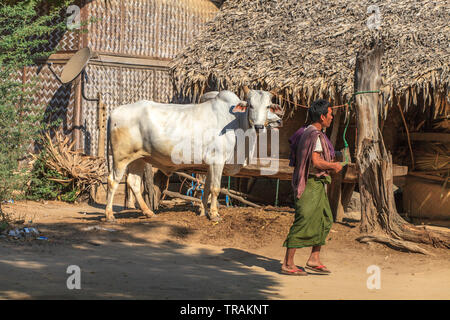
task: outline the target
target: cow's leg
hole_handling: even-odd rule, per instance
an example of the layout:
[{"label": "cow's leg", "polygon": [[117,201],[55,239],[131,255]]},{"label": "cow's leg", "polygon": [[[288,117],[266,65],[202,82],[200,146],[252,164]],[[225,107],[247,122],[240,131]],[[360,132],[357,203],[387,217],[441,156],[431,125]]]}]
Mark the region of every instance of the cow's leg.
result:
[{"label": "cow's leg", "polygon": [[114,221],[115,219],[113,213],[113,201],[114,195],[124,174],[126,169],[127,163],[121,163],[116,167],[114,167],[109,176],[107,182],[108,182],[107,203],[105,213],[107,222],[108,221]]},{"label": "cow's leg", "polygon": [[155,216],[154,212],[149,209],[142,196],[141,188],[142,178],[143,180],[145,162],[141,159],[133,162],[128,166],[128,177],[127,182],[129,186],[133,192],[136,199],[144,215],[151,217]]},{"label": "cow's leg", "polygon": [[221,220],[220,216],[218,212],[218,201],[217,199],[220,192],[221,183],[221,179],[224,165],[222,164],[212,164],[209,169],[211,176],[211,185],[209,189],[211,193],[211,201],[209,213],[209,218],[213,221],[219,221]]},{"label": "cow's leg", "polygon": [[202,205],[200,209],[200,216],[204,216],[207,215],[208,207],[208,199],[210,194],[211,178],[211,174],[212,170],[210,168],[207,173],[203,191],[204,190],[202,198]]},{"label": "cow's leg", "polygon": [[135,201],[136,200],[132,190],[128,181],[129,177],[128,173],[126,176],[126,182],[128,187],[126,189],[126,204],[125,202],[126,209],[134,209],[136,208]]}]

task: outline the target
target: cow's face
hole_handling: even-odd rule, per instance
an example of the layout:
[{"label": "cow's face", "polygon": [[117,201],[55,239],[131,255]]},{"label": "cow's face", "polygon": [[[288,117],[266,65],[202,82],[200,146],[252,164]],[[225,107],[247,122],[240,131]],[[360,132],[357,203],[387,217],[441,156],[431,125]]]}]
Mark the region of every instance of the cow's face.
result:
[{"label": "cow's face", "polygon": [[[247,94],[246,103],[242,103],[237,106],[232,110],[235,112],[243,112],[248,111],[248,119],[250,126],[251,126],[258,130],[263,129],[268,126],[270,122],[275,123],[279,120],[282,120],[275,114],[281,112],[281,107],[278,105],[272,103],[272,99],[273,95],[267,91],[255,90],[250,90]],[[269,120],[269,112],[279,119],[276,119],[273,117]]]},{"label": "cow's face", "polygon": [[282,118],[280,117],[276,114],[270,111],[270,110],[271,109],[267,110],[267,127],[270,128],[277,128],[282,127]]}]

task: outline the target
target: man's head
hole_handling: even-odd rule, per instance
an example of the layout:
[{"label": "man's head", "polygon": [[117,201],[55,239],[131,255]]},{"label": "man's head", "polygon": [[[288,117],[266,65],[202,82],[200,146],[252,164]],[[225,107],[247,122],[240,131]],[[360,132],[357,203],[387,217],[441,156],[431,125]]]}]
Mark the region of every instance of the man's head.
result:
[{"label": "man's head", "polygon": [[311,123],[317,123],[321,124],[321,126],[326,128],[330,127],[333,118],[332,114],[332,110],[329,102],[323,99],[319,99],[319,100],[314,101],[308,110],[308,115],[310,119]]}]

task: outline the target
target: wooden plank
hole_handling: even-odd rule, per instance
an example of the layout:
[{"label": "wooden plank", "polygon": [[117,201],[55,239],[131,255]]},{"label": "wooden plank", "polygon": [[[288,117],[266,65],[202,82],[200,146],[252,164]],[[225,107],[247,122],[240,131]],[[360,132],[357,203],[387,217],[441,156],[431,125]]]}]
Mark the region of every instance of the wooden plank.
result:
[{"label": "wooden plank", "polygon": [[[289,159],[263,158],[258,158],[255,162],[244,167],[236,174],[232,177],[242,177],[246,178],[253,177],[264,177],[283,180],[287,181],[292,179],[294,168],[289,166]],[[355,163],[349,163],[343,170],[344,175],[342,181],[344,183],[357,183],[359,173],[357,170]],[[408,167],[393,165],[393,176],[403,176],[407,174]],[[207,172],[200,168],[193,168],[186,171],[205,174]],[[265,163],[270,160],[274,169],[270,170],[270,165]],[[265,169],[262,173],[261,169]]]},{"label": "wooden plank", "polygon": [[[124,65],[132,67],[150,68],[154,68],[169,69],[171,61],[169,60],[150,58],[135,56],[129,56],[110,53],[94,52],[89,62],[91,64],[110,66],[122,66]],[[69,52],[61,53],[56,53],[51,55],[46,59],[36,59],[37,62],[42,63],[46,63],[65,64],[73,55],[77,51],[73,51]]]},{"label": "wooden plank", "polygon": [[441,182],[445,182],[447,180],[444,178],[440,177],[426,174],[418,172],[409,172],[408,175],[422,178],[435,181]]},{"label": "wooden plank", "polygon": [[408,166],[402,166],[393,164],[393,175],[394,177],[405,176],[408,174]]},{"label": "wooden plank", "polygon": [[[232,176],[239,177],[254,177],[256,176],[261,177],[265,177],[283,180],[291,180],[294,168],[289,166],[289,159],[264,158],[256,159],[255,163],[252,163],[242,168],[237,174]],[[270,164],[273,164],[271,169]]]},{"label": "wooden plank", "polygon": [[149,67],[153,67],[165,69],[168,69],[170,65],[170,61],[144,58],[136,57],[131,57],[123,56],[108,54],[98,54],[98,58],[93,58],[89,61],[92,63],[100,63],[103,65],[123,65],[132,66]]},{"label": "wooden plank", "polygon": [[164,194],[173,198],[178,198],[189,201],[201,203],[202,201],[201,199],[184,195],[180,194],[181,193],[165,190],[164,189],[163,194]]},{"label": "wooden plank", "polygon": [[333,122],[332,132],[330,138],[330,140],[333,146],[336,146],[337,136],[339,132],[340,124],[341,110],[339,109],[337,109],[335,113],[336,113],[334,117]]},{"label": "wooden plank", "polygon": [[415,133],[410,133],[411,140],[418,141],[433,141],[446,142],[450,142],[450,133],[446,133],[428,132],[413,132]]}]

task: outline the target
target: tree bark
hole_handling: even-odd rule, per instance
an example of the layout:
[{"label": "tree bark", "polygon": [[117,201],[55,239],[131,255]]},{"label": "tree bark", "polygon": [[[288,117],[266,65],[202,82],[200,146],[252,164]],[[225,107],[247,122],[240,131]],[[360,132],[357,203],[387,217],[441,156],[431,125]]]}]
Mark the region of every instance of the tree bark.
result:
[{"label": "tree bark", "polygon": [[154,179],[154,177],[152,165],[148,163],[146,163],[144,169],[143,183],[144,187],[143,198],[150,210],[154,211],[156,208],[155,209],[155,204],[160,202],[155,198]]},{"label": "tree bark", "polygon": [[[364,235],[357,239],[362,242],[375,241],[387,244],[395,248],[414,252],[427,253],[424,249],[417,246],[412,242],[430,244],[436,247],[449,247],[449,237],[437,234],[425,228],[417,227],[408,223],[400,217],[396,210],[393,189],[392,156],[386,149],[379,128],[378,120],[381,111],[378,93],[356,95],[357,139],[357,148],[356,161],[360,171],[359,184],[361,199],[361,221],[360,230]],[[383,50],[379,45],[373,48],[366,49],[359,53],[356,60],[355,81],[355,91],[371,91],[381,89],[381,74],[380,69]]]},{"label": "tree bark", "polygon": [[148,207],[153,211],[158,210],[160,202],[163,192],[167,189],[169,181],[169,177],[159,170],[154,171],[152,165],[146,163],[144,170],[144,176],[143,180],[144,188],[144,199]]}]

